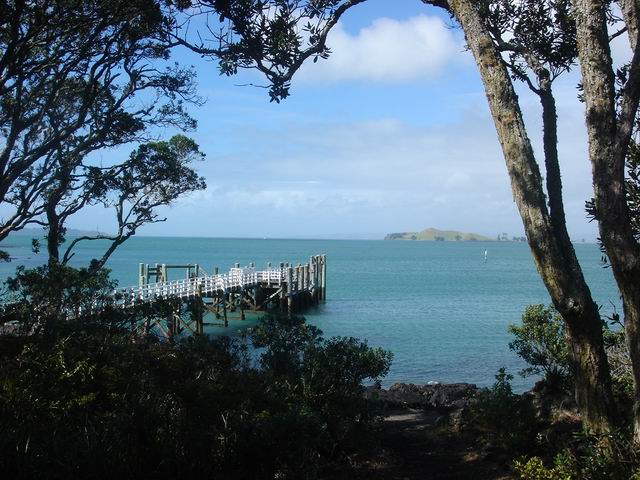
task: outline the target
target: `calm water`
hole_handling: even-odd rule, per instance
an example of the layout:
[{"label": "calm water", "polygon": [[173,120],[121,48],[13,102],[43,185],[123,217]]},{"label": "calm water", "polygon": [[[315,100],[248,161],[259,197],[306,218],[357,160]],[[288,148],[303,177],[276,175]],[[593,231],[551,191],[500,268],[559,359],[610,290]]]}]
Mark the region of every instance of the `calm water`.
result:
[{"label": "calm water", "polygon": [[[238,262],[244,265],[254,261],[259,268],[269,262],[304,262],[313,254],[326,253],[328,257],[327,303],[307,313],[307,319],[318,326],[328,335],[352,336],[367,339],[370,344],[392,350],[395,355],[392,369],[386,380],[387,385],[397,381],[424,383],[432,380],[444,382],[471,382],[483,385],[491,384],[496,370],[504,365],[514,375],[523,365],[508,348],[509,337],[507,326],[518,321],[525,306],[534,303],[549,303],[549,298],[537,274],[527,245],[518,243],[341,241],[335,240],[284,240],[134,237],[117,251],[108,265],[122,286],[137,284],[137,263],[198,263],[210,273],[215,265],[224,270]],[[605,313],[612,310],[611,302],[619,306],[618,294],[609,269],[601,268],[598,246],[590,244],[577,244],[576,249],[595,298]],[[13,263],[0,265],[0,275],[6,277],[19,264],[35,266],[45,259],[30,253],[30,238],[15,237],[2,245],[16,258]],[[99,244],[87,244],[75,257],[77,265],[99,254]],[[234,322],[227,331],[232,334],[253,321]],[[514,386],[520,391],[533,382],[515,377]],[[484,259],[485,248],[488,252],[487,263]]]}]

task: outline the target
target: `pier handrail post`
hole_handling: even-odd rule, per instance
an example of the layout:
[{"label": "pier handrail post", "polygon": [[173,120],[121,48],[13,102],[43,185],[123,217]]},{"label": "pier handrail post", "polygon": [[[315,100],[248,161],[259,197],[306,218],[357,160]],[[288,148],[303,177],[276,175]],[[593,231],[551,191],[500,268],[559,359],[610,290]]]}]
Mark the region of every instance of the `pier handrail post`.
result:
[{"label": "pier handrail post", "polygon": [[287,312],[290,317],[293,313],[293,268],[288,266],[286,271],[287,295]]},{"label": "pier handrail post", "polygon": [[312,255],[309,259],[309,272],[310,276],[309,283],[311,289],[315,284],[315,259]]},{"label": "pier handrail post", "polygon": [[310,264],[306,264],[303,268],[304,290],[302,297],[303,304],[302,307],[305,308],[307,307],[310,300],[310,287],[311,283],[310,274]]},{"label": "pier handrail post", "polygon": [[321,300],[324,301],[326,300],[326,255],[324,254],[320,256],[321,264]]}]

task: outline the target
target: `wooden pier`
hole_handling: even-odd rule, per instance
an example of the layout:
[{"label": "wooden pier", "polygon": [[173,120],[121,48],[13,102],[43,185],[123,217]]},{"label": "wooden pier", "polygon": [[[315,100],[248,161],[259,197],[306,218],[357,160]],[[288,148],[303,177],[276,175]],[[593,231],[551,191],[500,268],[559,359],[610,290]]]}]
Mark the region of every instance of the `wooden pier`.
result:
[{"label": "wooden pier", "polygon": [[[139,264],[139,286],[118,289],[114,293],[115,303],[123,309],[143,305],[168,304],[173,306],[172,311],[164,317],[153,316],[145,321],[144,330],[158,328],[168,339],[187,331],[196,334],[203,334],[205,325],[229,326],[229,320],[236,319],[244,320],[246,312],[275,312],[292,315],[326,300],[326,255],[316,255],[309,258],[309,263],[293,266],[287,263],[281,263],[276,268],[270,264],[263,270],[257,270],[254,264],[244,267],[237,264],[226,273],[219,273],[217,266],[211,275],[197,264],[179,265],[156,264],[152,266],[147,264]],[[169,273],[176,270],[185,272],[185,278],[169,280]],[[210,313],[215,322],[205,322],[205,313]]]}]

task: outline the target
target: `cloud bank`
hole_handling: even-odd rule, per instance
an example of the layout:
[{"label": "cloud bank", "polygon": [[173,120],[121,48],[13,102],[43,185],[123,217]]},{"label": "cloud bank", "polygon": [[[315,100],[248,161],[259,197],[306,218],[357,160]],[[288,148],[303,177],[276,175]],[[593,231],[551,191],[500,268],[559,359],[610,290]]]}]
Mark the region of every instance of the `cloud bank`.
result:
[{"label": "cloud bank", "polygon": [[310,62],[304,66],[297,78],[300,82],[311,83],[331,83],[360,80],[387,83],[398,83],[437,76],[452,64],[462,61],[460,53],[464,47],[464,43],[458,35],[438,17],[422,15],[402,21],[381,17],[355,35],[346,31],[343,24],[336,25],[327,39],[327,44],[332,52],[329,58],[316,63]]}]

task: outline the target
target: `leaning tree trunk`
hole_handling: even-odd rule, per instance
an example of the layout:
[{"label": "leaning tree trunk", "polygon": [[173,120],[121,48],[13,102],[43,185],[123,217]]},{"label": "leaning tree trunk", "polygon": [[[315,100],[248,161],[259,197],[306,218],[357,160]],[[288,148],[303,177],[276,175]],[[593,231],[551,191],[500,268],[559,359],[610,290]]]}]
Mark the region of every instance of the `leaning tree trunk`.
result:
[{"label": "leaning tree trunk", "polygon": [[637,115],[640,84],[640,53],[637,48],[638,22],[636,2],[622,1],[622,9],[630,36],[630,42],[634,52],[629,79],[622,93],[619,114],[616,110],[616,92],[606,20],[606,1],[576,0],[577,40],[586,107],[586,121],[589,140],[589,155],[592,165],[596,214],[599,224],[601,240],[606,250],[623,302],[625,329],[631,359],[634,381],[634,438],[640,443],[640,247],[634,238],[630,214],[626,200],[625,177],[625,162],[634,121]]},{"label": "leaning tree trunk", "polygon": [[530,141],[527,136],[517,96],[505,65],[482,21],[473,0],[449,0],[449,8],[463,28],[467,42],[478,65],[509,173],[515,201],[521,215],[531,250],[538,270],[555,306],[565,320],[573,354],[576,387],[575,394],[577,403],[582,413],[585,424],[596,431],[608,431],[615,418],[615,406],[613,400],[609,367],[603,343],[601,318],[584,277],[570,241],[564,241],[558,236],[546,207],[542,181]]}]

